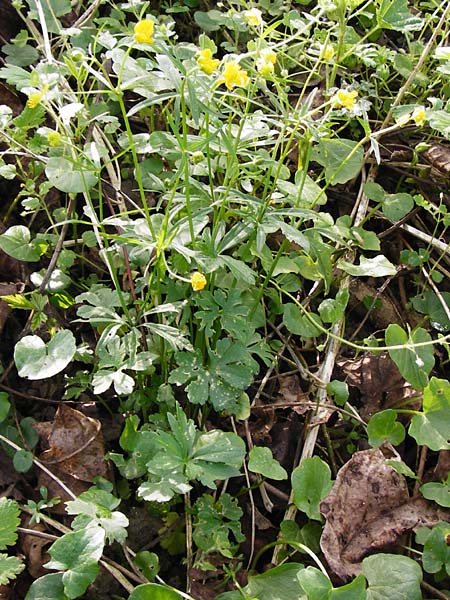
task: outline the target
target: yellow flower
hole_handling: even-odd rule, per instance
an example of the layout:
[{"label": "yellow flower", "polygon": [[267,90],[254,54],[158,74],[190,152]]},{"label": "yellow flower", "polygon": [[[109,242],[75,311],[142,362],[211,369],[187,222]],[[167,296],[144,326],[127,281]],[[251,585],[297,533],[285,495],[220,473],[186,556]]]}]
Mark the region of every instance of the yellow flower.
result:
[{"label": "yellow flower", "polygon": [[420,127],[424,125],[426,121],[426,114],[425,110],[423,106],[420,106],[415,108],[411,116],[412,120],[414,121],[416,125],[420,126]]},{"label": "yellow flower", "polygon": [[203,290],[207,283],[207,280],[205,276],[201,273],[197,271],[193,273],[190,280],[191,284],[192,287],[194,291],[199,291]]},{"label": "yellow flower", "polygon": [[33,109],[37,107],[48,90],[48,85],[45,85],[41,91],[34,93],[30,94],[30,95],[27,101],[26,105],[29,109]]},{"label": "yellow flower", "polygon": [[247,20],[248,24],[254,27],[262,27],[263,23],[262,14],[261,10],[260,10],[256,8],[252,8],[252,9],[244,11],[243,15],[246,20]]},{"label": "yellow flower", "polygon": [[336,93],[332,98],[332,102],[349,110],[350,110],[354,107],[358,93],[355,89],[350,91],[343,89],[339,89]]},{"label": "yellow flower", "polygon": [[134,27],[134,38],[136,42],[144,44],[151,44],[154,40],[153,36],[154,32],[154,22],[149,19],[145,19],[138,22]]},{"label": "yellow flower", "polygon": [[275,52],[269,48],[261,50],[258,57],[256,61],[256,67],[259,73],[264,77],[269,75],[274,72],[274,66],[276,62],[277,58]]},{"label": "yellow flower", "polygon": [[224,83],[229,91],[236,86],[242,87],[246,87],[250,80],[248,75],[246,71],[242,69],[238,63],[234,61],[230,61],[225,64],[225,66],[222,77],[219,80],[219,84]]},{"label": "yellow flower", "polygon": [[205,48],[199,52],[197,59],[197,63],[200,69],[209,75],[213,73],[216,69],[220,61],[212,58],[212,52],[210,48]]},{"label": "yellow flower", "polygon": [[396,124],[400,127],[402,127],[406,125],[410,120],[411,119],[411,115],[410,113],[406,113],[402,115],[401,115],[395,119]]},{"label": "yellow flower", "polygon": [[60,133],[56,131],[48,132],[47,139],[49,146],[54,147],[59,145],[61,138],[61,137]]},{"label": "yellow flower", "polygon": [[332,59],[334,55],[334,50],[333,46],[329,45],[326,45],[322,50],[322,55],[323,59],[328,61]]}]

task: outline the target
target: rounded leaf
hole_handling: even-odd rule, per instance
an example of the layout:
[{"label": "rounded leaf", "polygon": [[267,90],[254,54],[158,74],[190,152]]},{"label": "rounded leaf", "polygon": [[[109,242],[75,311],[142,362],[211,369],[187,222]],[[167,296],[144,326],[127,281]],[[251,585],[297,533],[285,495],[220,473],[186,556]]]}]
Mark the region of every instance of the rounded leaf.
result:
[{"label": "rounded leaf", "polygon": [[35,335],[23,337],[15,346],[14,357],[15,363],[18,370],[19,376],[32,380],[37,380],[51,377],[60,372],[70,363],[76,351],[76,344],[75,339],[71,331],[67,330],[59,331],[47,344],[38,336]]}]

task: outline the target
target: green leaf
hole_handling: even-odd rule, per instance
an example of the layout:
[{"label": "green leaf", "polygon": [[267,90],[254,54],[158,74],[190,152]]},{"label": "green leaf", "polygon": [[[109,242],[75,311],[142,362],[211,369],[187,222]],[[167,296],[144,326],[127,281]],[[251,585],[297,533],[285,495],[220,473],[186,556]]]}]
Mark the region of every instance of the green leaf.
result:
[{"label": "green leaf", "polygon": [[330,579],[317,568],[309,566],[305,569],[299,571],[297,576],[303,590],[307,595],[308,600],[328,600],[332,586]]},{"label": "green leaf", "polygon": [[0,392],[0,423],[4,421],[7,417],[9,413],[10,407],[10,403],[8,394],[5,392]]},{"label": "green leaf", "polygon": [[420,445],[426,445],[432,450],[450,450],[450,442],[449,438],[450,424],[450,383],[446,380],[440,379],[433,377],[428,385],[425,389],[423,394],[422,413],[414,416],[411,421],[409,429],[409,433],[416,441]]},{"label": "green leaf", "polygon": [[223,593],[217,596],[215,600],[243,600],[243,598],[249,599],[268,600],[307,600],[307,596],[303,591],[298,578],[299,572],[304,568],[302,564],[298,563],[290,563],[275,567],[259,575],[249,577],[247,585],[240,591]]},{"label": "green leaf", "polygon": [[47,245],[40,244],[35,240],[31,241],[31,235],[29,230],[27,227],[20,225],[9,227],[0,237],[0,249],[10,256],[18,260],[29,262],[34,262],[38,261],[43,253],[45,252]]},{"label": "green leaf", "polygon": [[224,492],[216,502],[212,496],[204,494],[195,502],[194,509],[195,519],[194,524],[193,539],[198,548],[207,554],[215,552],[218,552],[227,557],[232,558],[240,542],[244,541],[245,537],[241,531],[240,520],[243,514],[242,510],[239,506],[236,499]]},{"label": "green leaf", "polygon": [[33,463],[33,454],[25,449],[21,449],[14,454],[13,461],[13,465],[15,470],[20,473],[25,473],[32,467]]},{"label": "green leaf", "polygon": [[105,531],[99,527],[89,527],[73,532],[67,533],[53,543],[49,550],[52,560],[46,564],[46,568],[64,571],[62,579],[65,594],[71,599],[76,598],[84,593],[89,585],[94,581],[98,573],[98,562],[102,555],[105,538]]},{"label": "green leaf", "polygon": [[420,584],[422,579],[422,571],[419,565],[413,560],[405,556],[390,554],[383,554],[379,553],[365,558],[362,562],[362,572],[368,581],[367,600],[422,600]]},{"label": "green leaf", "polygon": [[128,519],[123,513],[113,510],[120,504],[120,500],[107,491],[94,486],[85,492],[81,493],[75,500],[66,502],[66,510],[69,515],[79,515],[72,521],[72,528],[76,530],[97,525],[104,529],[107,540],[111,543],[116,540],[120,543],[124,543],[127,536]]},{"label": "green leaf", "polygon": [[261,447],[255,446],[250,450],[249,457],[248,468],[251,472],[258,473],[268,478],[276,480],[282,480],[287,479],[288,475],[285,469],[273,457],[271,449],[267,447]]},{"label": "green leaf", "polygon": [[335,323],[344,316],[346,307],[349,299],[349,290],[345,288],[337,292],[335,299],[329,298],[324,299],[319,306],[318,311],[323,322],[333,324]]},{"label": "green leaf", "polygon": [[400,444],[405,439],[405,430],[403,425],[396,421],[397,415],[396,411],[388,408],[387,410],[381,411],[373,415],[368,422],[367,428],[370,445],[375,448],[380,446],[385,442],[389,442],[395,446]]},{"label": "green leaf", "polygon": [[410,12],[408,8],[407,0],[381,0],[376,12],[377,20],[379,27],[385,29],[392,29],[398,31],[407,31],[420,30],[423,26],[423,19],[412,14]]},{"label": "green leaf", "polygon": [[319,505],[322,499],[326,497],[332,488],[331,471],[329,467],[323,460],[316,456],[305,458],[299,466],[294,469],[291,478],[294,495],[294,503],[299,509],[306,513],[309,518],[321,521],[321,515],[319,509]]},{"label": "green leaf", "polygon": [[358,575],[353,581],[345,585],[338,588],[333,588],[331,595],[330,600],[366,600],[367,596],[366,591],[366,581],[363,575]]},{"label": "green leaf", "polygon": [[417,328],[408,334],[398,324],[390,324],[386,330],[385,335],[385,342],[387,346],[405,345],[402,349],[388,350],[391,358],[395,363],[401,374],[415,389],[420,390],[424,388],[428,382],[428,375],[434,365],[433,345],[414,347],[415,343],[431,342],[431,337],[427,331],[421,328]]},{"label": "green leaf", "polygon": [[34,581],[28,591],[25,600],[69,600],[64,591],[64,587],[62,579],[63,575],[62,573],[54,573],[45,575]]},{"label": "green leaf", "polygon": [[14,556],[10,557],[5,554],[1,553],[0,556],[0,585],[7,585],[9,581],[15,579],[18,574],[22,572],[25,568],[25,564],[18,558]]},{"label": "green leaf", "polygon": [[304,314],[296,304],[288,303],[283,306],[283,323],[289,332],[295,335],[299,335],[306,338],[315,337],[319,336],[322,332],[319,328],[322,324],[320,317],[314,313]]},{"label": "green leaf", "polygon": [[419,312],[428,316],[431,324],[433,328],[443,333],[450,331],[450,320],[444,307],[442,304],[441,299],[442,298],[448,308],[450,308],[450,292],[442,292],[439,298],[433,290],[428,290],[421,295],[415,296],[412,300],[413,308]]},{"label": "green leaf", "polygon": [[360,257],[360,264],[356,265],[344,260],[339,260],[336,266],[352,276],[360,276],[381,277],[392,276],[396,274],[397,270],[395,266],[383,255],[379,255],[369,259],[363,256]]},{"label": "green leaf", "polygon": [[445,507],[450,508],[450,473],[445,483],[440,483],[434,482],[425,484],[420,487],[420,491],[425,498],[434,501],[441,506]]},{"label": "green leaf", "polygon": [[[56,17],[62,16],[68,14],[71,10],[71,5],[70,0],[45,0],[45,2],[41,2],[47,29],[53,33],[59,34],[61,30],[61,24]],[[27,0],[30,10],[29,17],[38,21],[40,21],[39,14],[36,8],[36,0]]]},{"label": "green leaf", "polygon": [[9,545],[14,545],[17,540],[17,528],[20,524],[20,509],[18,503],[14,500],[3,497],[0,500],[0,550],[4,550]]},{"label": "green leaf", "polygon": [[388,219],[394,222],[398,221],[408,214],[414,207],[414,199],[409,193],[398,193],[394,194],[388,194],[384,197],[382,205],[382,212]]},{"label": "green leaf", "polygon": [[158,555],[152,552],[146,550],[138,552],[134,558],[134,563],[144,575],[148,581],[153,581],[158,573],[159,571],[159,559]]},{"label": "green leaf", "polygon": [[313,151],[313,160],[317,162],[325,168],[325,177],[328,184],[343,184],[357,176],[362,168],[364,157],[364,153],[363,149],[357,142],[347,139],[320,139],[317,147]]},{"label": "green leaf", "polygon": [[128,600],[182,600],[182,597],[174,590],[168,587],[154,583],[150,583],[137,586],[129,596]]},{"label": "green leaf", "polygon": [[65,369],[75,355],[76,349],[76,344],[74,336],[70,330],[63,330],[56,333],[54,337],[46,344],[39,336],[34,335],[30,336],[26,336],[17,342],[14,352],[14,360],[20,376],[31,380],[36,380],[48,378],[53,376]]},{"label": "green leaf", "polygon": [[439,573],[443,567],[450,577],[450,547],[447,541],[450,535],[450,525],[447,523],[439,523],[435,525],[427,536],[424,545],[424,549],[422,557],[422,563],[424,570],[428,573]]},{"label": "green leaf", "polygon": [[96,173],[89,169],[80,165],[77,165],[70,161],[62,157],[52,157],[48,159],[45,169],[45,173],[51,185],[61,191],[68,193],[81,193],[86,192],[92,188],[97,182],[98,178]]}]

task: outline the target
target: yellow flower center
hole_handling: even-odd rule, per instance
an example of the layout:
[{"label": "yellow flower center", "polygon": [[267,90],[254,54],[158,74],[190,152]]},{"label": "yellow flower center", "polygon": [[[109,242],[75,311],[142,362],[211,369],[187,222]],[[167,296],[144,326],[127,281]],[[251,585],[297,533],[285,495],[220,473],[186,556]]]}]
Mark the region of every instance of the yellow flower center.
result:
[{"label": "yellow flower center", "polygon": [[197,271],[193,273],[190,280],[191,284],[192,287],[194,291],[199,291],[203,290],[207,283],[207,280],[205,276],[201,273]]},{"label": "yellow flower center", "polygon": [[250,80],[248,75],[246,71],[241,68],[239,64],[234,61],[230,61],[225,64],[224,71],[222,77],[219,79],[219,83],[224,83],[229,91],[236,86],[242,87],[246,87]]},{"label": "yellow flower center", "polygon": [[153,36],[154,32],[154,22],[149,19],[145,19],[138,22],[134,27],[134,38],[137,43],[144,44],[151,44],[154,40]]},{"label": "yellow flower center", "polygon": [[426,114],[425,110],[423,106],[420,106],[415,108],[411,116],[412,120],[414,121],[416,125],[420,126],[420,127],[424,125],[426,121]]},{"label": "yellow flower center", "polygon": [[60,132],[54,131],[53,132],[49,132],[47,138],[49,146],[54,147],[59,145],[61,138]]},{"label": "yellow flower center", "polygon": [[37,107],[48,90],[48,85],[45,85],[41,91],[31,94],[28,99],[26,105],[29,109],[33,109]]},{"label": "yellow flower center", "polygon": [[199,52],[197,59],[197,63],[200,69],[209,75],[213,73],[216,69],[220,61],[212,58],[212,52],[210,48],[205,48]]},{"label": "yellow flower center", "polygon": [[350,110],[354,107],[358,94],[356,90],[349,91],[344,89],[339,89],[332,99],[333,103],[334,103],[347,109]]},{"label": "yellow flower center", "polygon": [[262,13],[261,10],[260,10],[256,8],[252,8],[252,9],[244,11],[243,15],[246,20],[248,24],[254,27],[259,27],[263,25]]}]

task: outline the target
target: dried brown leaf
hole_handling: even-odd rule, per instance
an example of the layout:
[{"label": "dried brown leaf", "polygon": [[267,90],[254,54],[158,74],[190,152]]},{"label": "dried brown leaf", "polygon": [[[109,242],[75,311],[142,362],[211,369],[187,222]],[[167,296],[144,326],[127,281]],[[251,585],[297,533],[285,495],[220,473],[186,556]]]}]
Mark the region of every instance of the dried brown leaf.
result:
[{"label": "dried brown leaf", "polygon": [[359,412],[362,419],[367,420],[378,411],[401,404],[412,398],[409,408],[419,410],[421,405],[421,397],[416,398],[417,394],[410,384],[406,382],[389,356],[387,351],[378,355],[372,354],[366,354],[357,359],[347,359],[338,361],[337,366],[341,367],[346,376],[347,385],[358,388],[362,397],[363,405]]},{"label": "dried brown leaf", "polygon": [[336,481],[330,494],[321,502],[320,509],[327,520],[321,538],[321,548],[330,567],[337,576],[344,580],[357,575],[360,571],[361,560],[368,554],[374,551],[396,543],[402,535],[420,526],[431,526],[441,520],[448,519],[448,512],[421,498],[410,499],[405,478],[385,463],[385,458],[378,448],[355,453],[351,459],[339,470]]},{"label": "dried brown leaf", "polygon": [[301,388],[299,377],[296,375],[283,375],[279,377],[279,394],[277,400],[277,404],[291,406],[293,410],[299,414],[305,414],[311,407],[307,402],[309,398],[307,394]]},{"label": "dried brown leaf", "polygon": [[35,428],[41,437],[44,445],[47,449],[38,458],[48,467],[55,465],[60,472],[66,473],[72,477],[83,481],[90,482],[97,476],[107,477],[107,466],[103,459],[105,454],[100,422],[96,419],[91,418],[63,404],[58,407],[53,423],[35,423]]}]

